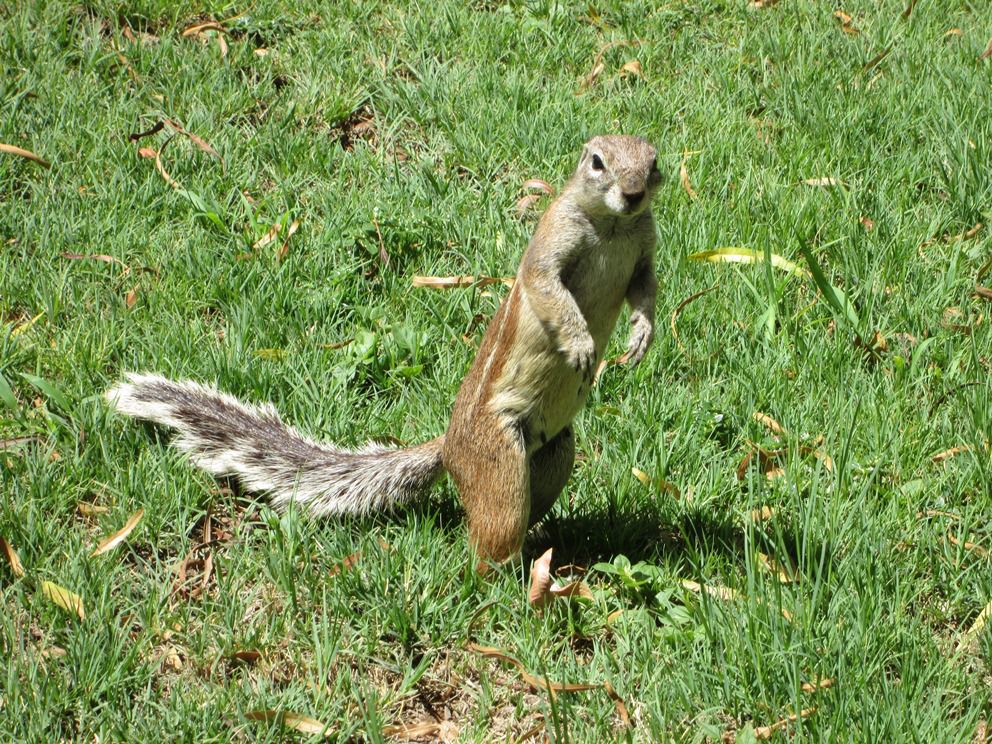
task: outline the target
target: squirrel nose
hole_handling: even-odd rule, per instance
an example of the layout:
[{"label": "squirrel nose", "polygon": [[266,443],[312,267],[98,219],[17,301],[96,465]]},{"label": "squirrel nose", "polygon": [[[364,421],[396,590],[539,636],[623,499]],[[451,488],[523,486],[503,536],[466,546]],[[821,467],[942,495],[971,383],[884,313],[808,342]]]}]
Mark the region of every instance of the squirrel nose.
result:
[{"label": "squirrel nose", "polygon": [[643,199],[645,195],[645,191],[641,191],[637,192],[629,193],[624,193],[624,196],[628,204],[631,208],[636,207]]}]

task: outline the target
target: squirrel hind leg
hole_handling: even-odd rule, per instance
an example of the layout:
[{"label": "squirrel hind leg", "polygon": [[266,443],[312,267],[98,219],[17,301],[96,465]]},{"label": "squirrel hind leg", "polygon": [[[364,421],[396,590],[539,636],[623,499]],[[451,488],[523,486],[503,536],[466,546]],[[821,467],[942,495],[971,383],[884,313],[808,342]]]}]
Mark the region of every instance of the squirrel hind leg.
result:
[{"label": "squirrel hind leg", "polygon": [[573,468],[575,457],[575,448],[574,437],[571,427],[566,427],[531,456],[529,467],[530,501],[529,527],[537,524],[550,510],[565,486]]},{"label": "squirrel hind leg", "polygon": [[503,562],[519,556],[529,523],[530,495],[528,458],[520,428],[509,422],[487,422],[492,425],[474,427],[462,437],[452,436],[450,429],[445,439],[445,466],[454,478],[465,510],[470,543],[481,561]]}]

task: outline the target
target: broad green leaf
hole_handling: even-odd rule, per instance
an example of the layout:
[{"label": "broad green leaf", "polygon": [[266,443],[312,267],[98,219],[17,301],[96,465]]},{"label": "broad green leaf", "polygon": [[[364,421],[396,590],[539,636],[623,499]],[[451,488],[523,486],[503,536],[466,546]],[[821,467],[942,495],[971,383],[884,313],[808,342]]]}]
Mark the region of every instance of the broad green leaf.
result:
[{"label": "broad green leaf", "polygon": [[3,375],[0,373],[0,399],[9,409],[16,411],[19,407],[15,396],[9,384]]},{"label": "broad green leaf", "polygon": [[846,294],[839,288],[832,285],[809,249],[802,244],[799,249],[806,261],[812,274],[812,280],[837,316],[847,321],[855,332],[860,332],[861,326],[860,318]]}]

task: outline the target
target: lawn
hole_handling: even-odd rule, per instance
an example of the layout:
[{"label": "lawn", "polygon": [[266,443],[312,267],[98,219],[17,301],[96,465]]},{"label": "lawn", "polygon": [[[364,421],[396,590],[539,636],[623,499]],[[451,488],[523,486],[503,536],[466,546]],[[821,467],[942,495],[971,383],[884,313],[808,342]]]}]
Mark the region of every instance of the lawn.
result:
[{"label": "lawn", "polygon": [[[166,0],[20,0],[0,6],[0,142],[37,155],[0,154],[0,741],[573,741],[857,741],[984,742],[992,705],[992,633],[983,627],[992,595],[991,321],[992,275],[992,15],[983,1],[852,0],[842,6],[797,0],[675,0],[668,2],[170,2]],[[412,444],[443,433],[454,394],[506,286],[415,287],[414,277],[511,276],[548,196],[524,185],[536,178],[560,188],[589,135],[624,131],[655,142],[665,180],[656,201],[659,283],[657,341],[640,367],[607,366],[575,426],[579,459],[562,500],[528,540],[524,565],[476,576],[450,480],[417,506],[372,518],[314,521],[198,472],[168,446],[169,433],[111,415],[100,394],[130,369],[204,381],[252,402],[270,401],[302,432],[348,446],[375,439]],[[557,598],[541,609],[528,603],[529,562],[550,547],[554,566],[586,581],[592,597]],[[753,250],[751,263],[696,260],[694,254],[728,248]],[[96,550],[137,515],[119,544]],[[625,316],[608,355],[624,350]]]}]

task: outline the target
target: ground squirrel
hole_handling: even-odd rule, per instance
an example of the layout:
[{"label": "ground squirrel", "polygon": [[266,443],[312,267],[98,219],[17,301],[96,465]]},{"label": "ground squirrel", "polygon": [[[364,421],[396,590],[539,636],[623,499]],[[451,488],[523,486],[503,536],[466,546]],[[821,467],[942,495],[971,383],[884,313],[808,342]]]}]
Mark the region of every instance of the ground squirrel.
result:
[{"label": "ground squirrel", "polygon": [[282,422],[272,405],[254,406],[192,381],[171,381],[157,375],[133,374],[105,394],[119,412],[179,430],[174,444],[202,468],[217,476],[235,476],[250,490],[267,492],[274,506],[284,509],[292,502],[317,515],[371,512],[405,502],[422,492],[446,470],[454,477],[464,507],[471,541],[480,558],[501,561],[519,554],[527,528],[545,516],[567,481],[574,462],[573,418],[582,408],[625,299],[631,305],[631,335],[625,356],[629,364],[638,364],[652,341],[657,284],[653,264],[656,231],[649,203],[660,182],[655,150],[645,139],[629,136],[598,136],[585,144],[576,172],[542,216],[520,264],[515,283],[488,326],[475,359],[458,392],[446,434],[411,448],[390,448],[374,444],[352,451],[309,440]]}]

